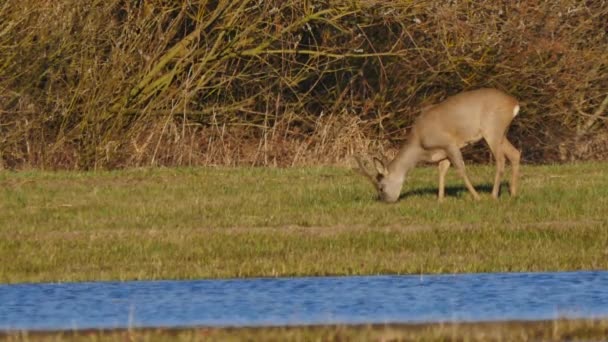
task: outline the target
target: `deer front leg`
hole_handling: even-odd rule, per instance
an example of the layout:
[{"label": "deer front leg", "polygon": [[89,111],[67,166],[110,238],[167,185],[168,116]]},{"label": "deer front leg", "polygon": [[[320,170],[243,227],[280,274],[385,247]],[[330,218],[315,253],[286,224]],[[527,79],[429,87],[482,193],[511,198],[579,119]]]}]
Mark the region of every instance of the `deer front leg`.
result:
[{"label": "deer front leg", "polygon": [[459,174],[463,178],[465,185],[468,190],[472,195],[475,200],[479,200],[480,196],[472,185],[466,173],[464,161],[460,149],[455,145],[450,145],[446,150],[447,155],[456,168]]}]

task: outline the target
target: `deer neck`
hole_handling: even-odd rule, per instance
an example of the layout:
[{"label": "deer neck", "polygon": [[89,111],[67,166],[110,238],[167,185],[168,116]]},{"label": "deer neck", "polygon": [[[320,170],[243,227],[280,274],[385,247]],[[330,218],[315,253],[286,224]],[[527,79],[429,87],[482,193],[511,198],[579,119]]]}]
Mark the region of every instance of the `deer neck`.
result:
[{"label": "deer neck", "polygon": [[401,175],[405,178],[408,172],[415,167],[419,160],[422,154],[422,150],[419,145],[413,142],[408,142],[405,146],[401,148],[397,155],[390,163],[388,167],[389,173],[397,175]]}]

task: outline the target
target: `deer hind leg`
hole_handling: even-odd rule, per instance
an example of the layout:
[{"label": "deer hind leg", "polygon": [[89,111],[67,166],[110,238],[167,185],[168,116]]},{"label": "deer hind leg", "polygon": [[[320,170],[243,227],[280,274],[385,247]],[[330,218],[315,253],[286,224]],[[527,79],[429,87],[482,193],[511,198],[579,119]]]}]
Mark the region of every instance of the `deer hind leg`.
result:
[{"label": "deer hind leg", "polygon": [[511,179],[509,188],[511,196],[516,196],[518,187],[519,171],[521,155],[521,152],[518,150],[505,138],[502,144],[502,148],[506,156],[511,164]]},{"label": "deer hind leg", "polygon": [[499,195],[501,184],[501,180],[504,173],[505,163],[505,154],[503,146],[503,142],[507,139],[503,136],[500,136],[500,138],[486,140],[494,157],[496,161],[496,170],[492,192],[492,198],[497,199]]},{"label": "deer hind leg", "polygon": [[445,194],[445,177],[449,168],[451,163],[449,159],[444,159],[439,162],[438,166],[439,174],[439,181],[438,198],[439,202],[442,202],[444,198]]},{"label": "deer hind leg", "polygon": [[447,155],[451,162],[456,168],[459,174],[463,179],[468,190],[472,195],[475,200],[479,200],[480,196],[472,185],[466,173],[464,161],[460,149],[455,145],[451,145],[446,148]]}]

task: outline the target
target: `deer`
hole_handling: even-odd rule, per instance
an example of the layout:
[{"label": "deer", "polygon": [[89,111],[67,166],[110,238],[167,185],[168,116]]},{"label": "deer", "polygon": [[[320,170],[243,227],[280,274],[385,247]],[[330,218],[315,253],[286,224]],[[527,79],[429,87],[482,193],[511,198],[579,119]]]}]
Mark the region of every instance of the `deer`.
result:
[{"label": "deer", "polygon": [[505,157],[509,160],[511,167],[511,179],[509,185],[510,196],[516,196],[517,192],[521,154],[506,137],[508,129],[513,119],[518,115],[520,109],[519,100],[500,90],[492,88],[483,88],[462,92],[447,98],[442,102],[422,109],[421,114],[416,118],[404,144],[389,164],[378,158],[372,158],[377,173],[369,172],[359,155],[355,157],[358,167],[358,171],[371,181],[377,191],[381,201],[392,203],[399,200],[403,184],[408,173],[420,162],[438,163],[439,180],[438,189],[438,201],[443,202],[445,195],[445,177],[452,163],[474,200],[479,200],[480,196],[473,186],[466,172],[461,148],[484,139],[496,161],[496,171],[491,196],[497,200],[505,167]]}]

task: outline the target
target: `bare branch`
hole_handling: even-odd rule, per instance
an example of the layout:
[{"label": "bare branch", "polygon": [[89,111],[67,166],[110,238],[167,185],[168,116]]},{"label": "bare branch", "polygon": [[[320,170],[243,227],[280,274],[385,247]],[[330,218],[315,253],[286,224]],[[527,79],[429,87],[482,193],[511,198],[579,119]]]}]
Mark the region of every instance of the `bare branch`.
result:
[{"label": "bare branch", "polygon": [[608,106],[608,93],[600,105],[597,109],[585,122],[585,123],[582,128],[578,131],[577,136],[578,137],[580,137],[586,134],[600,118],[600,117],[605,111]]}]

